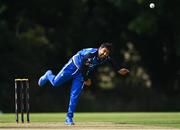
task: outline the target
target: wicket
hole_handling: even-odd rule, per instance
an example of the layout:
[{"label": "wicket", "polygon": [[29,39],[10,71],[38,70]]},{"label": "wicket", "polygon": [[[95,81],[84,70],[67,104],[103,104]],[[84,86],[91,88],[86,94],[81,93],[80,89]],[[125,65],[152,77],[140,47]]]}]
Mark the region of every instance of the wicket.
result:
[{"label": "wicket", "polygon": [[[29,111],[30,107],[29,102],[29,79],[22,78],[24,79],[17,79],[13,80],[15,81],[15,106],[16,120],[17,124],[19,122],[19,118],[18,116],[19,110],[18,110],[20,107],[21,117],[21,122],[24,123],[24,111],[26,110],[27,117],[27,121],[29,124],[30,120]],[[25,107],[26,105],[26,108]]]}]

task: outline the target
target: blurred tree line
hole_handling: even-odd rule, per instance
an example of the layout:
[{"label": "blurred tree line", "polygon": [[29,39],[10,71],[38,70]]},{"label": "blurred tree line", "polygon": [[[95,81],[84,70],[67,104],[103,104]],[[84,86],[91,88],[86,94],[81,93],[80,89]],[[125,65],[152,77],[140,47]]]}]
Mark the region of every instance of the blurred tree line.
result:
[{"label": "blurred tree line", "polygon": [[[65,83],[63,87],[52,89],[49,83],[45,88],[39,88],[37,85],[38,78],[48,69],[52,69],[55,74],[61,69],[71,56],[81,49],[89,47],[97,47],[104,41],[112,42],[114,46],[114,50],[112,54],[119,64],[124,65],[129,68],[131,72],[128,77],[122,77],[116,74],[111,66],[105,65],[98,68],[93,75],[93,84],[90,88],[86,88],[81,96],[77,111],[180,111],[180,24],[180,0],[174,0],[173,1],[167,0],[162,1],[148,0],[89,0],[33,0],[29,1],[19,0],[15,1],[1,0],[0,3],[0,57],[1,61],[0,66],[0,110],[3,112],[14,112],[14,78],[28,77],[31,82],[31,111],[37,112],[50,111],[66,111],[68,105],[70,82]],[[156,7],[152,9],[149,8],[149,2],[155,2]]]}]

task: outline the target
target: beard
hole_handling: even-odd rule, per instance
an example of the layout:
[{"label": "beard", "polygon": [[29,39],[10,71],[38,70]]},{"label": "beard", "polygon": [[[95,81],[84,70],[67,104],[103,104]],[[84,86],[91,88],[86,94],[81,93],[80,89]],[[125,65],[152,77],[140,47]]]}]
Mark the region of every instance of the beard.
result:
[{"label": "beard", "polygon": [[107,57],[102,54],[100,54],[99,57],[101,59],[105,59]]}]

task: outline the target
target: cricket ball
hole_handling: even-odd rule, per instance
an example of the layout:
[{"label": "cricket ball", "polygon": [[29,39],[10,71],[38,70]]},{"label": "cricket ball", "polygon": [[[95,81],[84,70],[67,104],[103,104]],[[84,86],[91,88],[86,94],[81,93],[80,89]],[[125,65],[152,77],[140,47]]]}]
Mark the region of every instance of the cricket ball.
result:
[{"label": "cricket ball", "polygon": [[151,8],[155,8],[155,4],[154,3],[150,3],[149,6]]}]

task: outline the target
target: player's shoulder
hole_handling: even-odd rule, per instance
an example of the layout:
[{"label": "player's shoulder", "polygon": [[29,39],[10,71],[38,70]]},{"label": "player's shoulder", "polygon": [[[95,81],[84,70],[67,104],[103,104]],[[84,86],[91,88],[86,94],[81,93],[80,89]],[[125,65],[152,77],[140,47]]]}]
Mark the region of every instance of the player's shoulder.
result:
[{"label": "player's shoulder", "polygon": [[82,51],[85,53],[92,53],[92,54],[97,52],[98,48],[84,48]]},{"label": "player's shoulder", "polygon": [[94,52],[95,52],[99,49],[95,48],[84,48],[83,50]]}]

